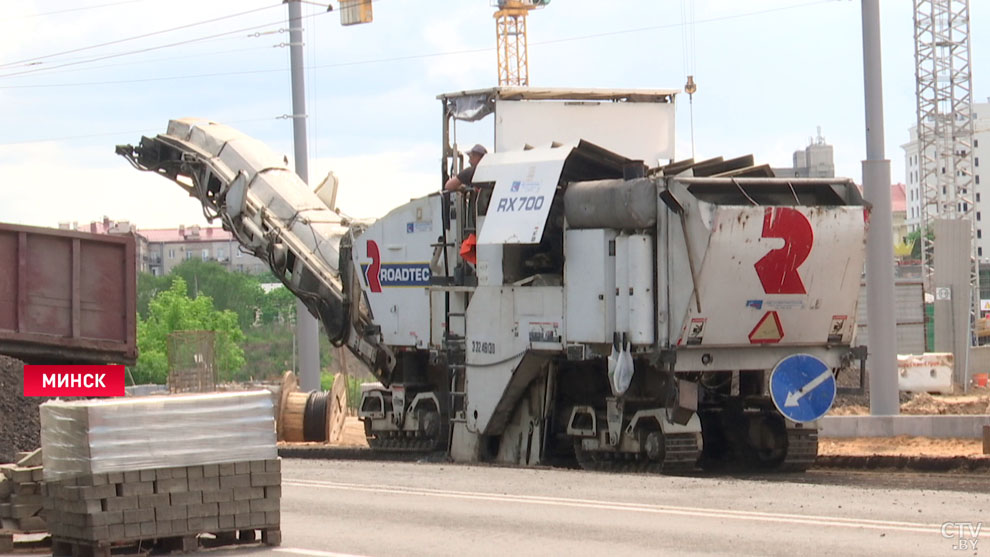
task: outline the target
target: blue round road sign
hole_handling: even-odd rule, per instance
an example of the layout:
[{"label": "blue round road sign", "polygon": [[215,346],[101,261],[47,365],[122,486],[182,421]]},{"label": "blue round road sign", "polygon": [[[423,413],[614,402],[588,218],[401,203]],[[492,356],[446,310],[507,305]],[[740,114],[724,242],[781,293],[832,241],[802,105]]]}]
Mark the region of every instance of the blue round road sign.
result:
[{"label": "blue round road sign", "polygon": [[770,389],[771,397],[777,409],[786,417],[796,422],[809,422],[823,417],[833,403],[836,395],[836,383],[830,368],[821,360],[808,354],[797,354],[786,357],[775,366],[770,377]]}]

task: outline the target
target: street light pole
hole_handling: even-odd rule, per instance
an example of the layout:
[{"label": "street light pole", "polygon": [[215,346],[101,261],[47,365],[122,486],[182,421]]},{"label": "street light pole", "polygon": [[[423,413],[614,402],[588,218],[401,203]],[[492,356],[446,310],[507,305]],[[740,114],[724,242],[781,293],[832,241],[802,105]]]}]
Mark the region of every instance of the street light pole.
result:
[{"label": "street light pole", "polygon": [[866,279],[867,285],[867,319],[869,335],[869,362],[870,411],[872,415],[895,415],[899,413],[899,392],[896,359],[896,333],[895,328],[892,215],[890,187],[890,161],[885,159],[884,146],[879,0],[862,0],[862,15],[867,159],[862,162],[864,197],[872,206],[867,242]]},{"label": "street light pole", "polygon": [[[308,185],[308,155],[303,54],[302,13],[300,0],[287,0],[289,14],[290,54],[292,104],[292,115],[294,146],[294,161],[296,173]],[[311,315],[303,302],[297,300],[296,319],[296,336],[298,345],[300,386],[303,391],[313,391],[320,389],[319,348],[319,331],[316,318]]]}]

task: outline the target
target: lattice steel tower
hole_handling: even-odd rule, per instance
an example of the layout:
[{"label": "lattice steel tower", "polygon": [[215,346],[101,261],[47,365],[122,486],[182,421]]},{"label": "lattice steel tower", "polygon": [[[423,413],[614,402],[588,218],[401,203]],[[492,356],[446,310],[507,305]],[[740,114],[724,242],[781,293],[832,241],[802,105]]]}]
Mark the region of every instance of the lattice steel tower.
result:
[{"label": "lattice steel tower", "polygon": [[497,47],[499,86],[529,86],[528,65],[528,57],[527,16],[530,10],[541,8],[548,4],[550,0],[493,0],[491,4],[499,9],[493,14],[496,21]]},{"label": "lattice steel tower", "polygon": [[[914,0],[917,118],[917,132],[921,194],[922,252],[926,283],[930,284],[932,259],[931,243],[927,233],[936,218],[953,219],[968,219],[975,230],[974,207],[975,196],[972,152],[974,127],[973,122],[969,0]],[[974,234],[971,277],[974,319],[978,314],[978,261]]]}]

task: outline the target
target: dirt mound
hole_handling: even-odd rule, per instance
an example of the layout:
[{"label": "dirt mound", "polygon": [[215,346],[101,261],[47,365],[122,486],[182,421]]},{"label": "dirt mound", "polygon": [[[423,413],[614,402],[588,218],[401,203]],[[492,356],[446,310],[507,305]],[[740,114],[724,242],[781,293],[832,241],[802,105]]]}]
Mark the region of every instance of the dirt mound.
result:
[{"label": "dirt mound", "polygon": [[[922,393],[901,393],[901,400],[900,413],[906,415],[975,415],[990,414],[990,396],[985,389],[978,389],[967,395],[949,395]],[[869,414],[869,401],[867,396],[864,400],[847,398],[843,401],[838,398],[829,415],[864,415]]]},{"label": "dirt mound", "polygon": [[917,393],[910,401],[902,405],[901,410],[903,414],[924,415],[974,415],[987,413],[988,406],[990,399],[987,395],[976,394],[972,395],[933,395],[926,393]]},{"label": "dirt mound", "polygon": [[837,404],[829,411],[829,415],[837,416],[860,415],[864,415],[869,414],[869,407],[857,404],[838,405]]},{"label": "dirt mound", "polygon": [[909,401],[901,405],[901,412],[907,414],[925,414],[929,415],[944,414],[948,405],[943,401],[935,399],[930,393],[918,393]]},{"label": "dirt mound", "polygon": [[38,406],[47,399],[23,396],[23,362],[0,354],[0,463],[12,462],[18,451],[29,451],[40,447],[40,419]]},{"label": "dirt mound", "polygon": [[[858,395],[846,394],[840,394],[836,396],[833,408],[850,407],[854,408],[858,407],[869,408],[870,404],[870,399],[868,390],[863,394]],[[910,401],[914,395],[908,392],[899,392],[899,402],[903,404]]]}]

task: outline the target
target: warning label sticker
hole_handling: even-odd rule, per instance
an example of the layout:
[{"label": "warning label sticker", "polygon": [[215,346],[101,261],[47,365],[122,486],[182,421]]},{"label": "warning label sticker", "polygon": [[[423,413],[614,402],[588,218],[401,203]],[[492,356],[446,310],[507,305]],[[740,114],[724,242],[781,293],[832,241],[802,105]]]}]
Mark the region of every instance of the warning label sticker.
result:
[{"label": "warning label sticker", "polygon": [[833,343],[841,342],[843,337],[843,333],[847,319],[847,315],[833,315],[832,318],[828,338],[828,342]]},{"label": "warning label sticker", "polygon": [[560,342],[561,336],[559,329],[560,327],[560,322],[530,322],[529,327],[529,338],[530,342]]},{"label": "warning label sticker", "polygon": [[692,318],[688,328],[686,344],[689,345],[697,345],[702,343],[707,318]]}]

